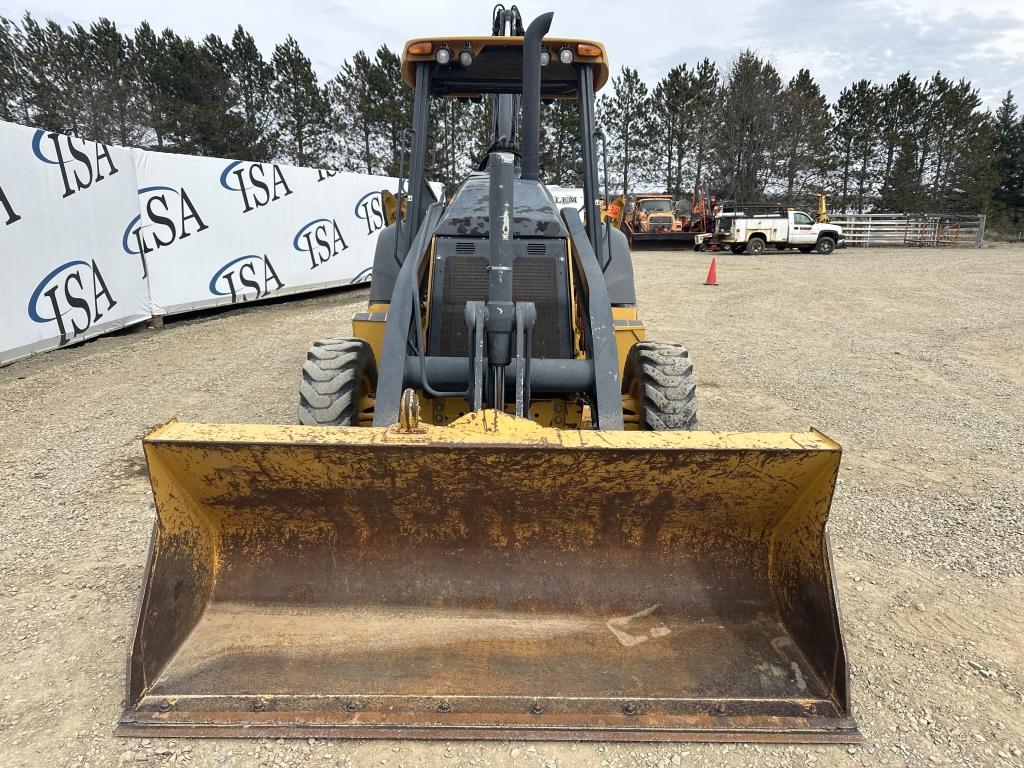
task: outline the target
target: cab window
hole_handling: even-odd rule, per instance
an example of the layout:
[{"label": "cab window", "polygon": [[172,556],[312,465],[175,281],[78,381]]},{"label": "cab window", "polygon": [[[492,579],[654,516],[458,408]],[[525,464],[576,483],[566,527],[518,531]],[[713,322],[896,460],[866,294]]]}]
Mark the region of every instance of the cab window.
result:
[{"label": "cab window", "polygon": [[801,212],[794,212],[794,223],[797,225],[812,225],[813,221],[809,215],[805,213]]},{"label": "cab window", "polygon": [[672,210],[672,201],[668,200],[644,200],[640,202],[639,207],[642,212],[652,212],[656,211],[663,212],[667,212]]}]

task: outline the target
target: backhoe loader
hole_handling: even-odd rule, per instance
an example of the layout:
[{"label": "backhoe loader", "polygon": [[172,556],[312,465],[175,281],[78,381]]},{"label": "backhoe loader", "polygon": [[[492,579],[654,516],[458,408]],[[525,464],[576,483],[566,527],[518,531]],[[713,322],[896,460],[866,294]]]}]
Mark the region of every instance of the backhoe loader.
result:
[{"label": "backhoe loader", "polygon": [[[605,48],[593,41],[546,36],[553,14],[542,14],[524,32],[516,10],[497,7],[490,37],[423,37],[405,45],[401,76],[415,91],[407,205],[378,241],[368,307],[353,319],[354,338],[324,338],[311,346],[301,372],[298,426],[167,423],[143,439],[157,512],[118,734],[154,736],[368,737],[849,742],[860,738],[850,710],[848,675],[826,526],[841,448],[820,432],[698,432],[693,365],[681,344],[647,340],[637,309],[630,252],[623,234],[599,217],[593,95],[609,79]],[[493,145],[448,203],[433,201],[425,175],[432,98],[492,98]],[[540,105],[547,99],[574,99],[578,105],[585,211],[559,210],[540,178]]]}]

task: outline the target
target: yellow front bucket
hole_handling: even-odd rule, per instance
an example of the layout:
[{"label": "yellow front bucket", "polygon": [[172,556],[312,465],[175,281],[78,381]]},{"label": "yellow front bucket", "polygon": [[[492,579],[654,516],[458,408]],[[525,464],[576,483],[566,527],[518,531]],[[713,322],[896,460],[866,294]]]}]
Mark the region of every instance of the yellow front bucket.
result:
[{"label": "yellow front bucket", "polygon": [[381,428],[166,424],[143,441],[158,510],[129,672],[127,703],[117,731],[121,734],[661,740],[855,741],[860,738],[849,710],[848,675],[825,527],[840,459],[840,447],[819,433],[690,433],[559,431],[493,412],[469,415],[451,427]]}]

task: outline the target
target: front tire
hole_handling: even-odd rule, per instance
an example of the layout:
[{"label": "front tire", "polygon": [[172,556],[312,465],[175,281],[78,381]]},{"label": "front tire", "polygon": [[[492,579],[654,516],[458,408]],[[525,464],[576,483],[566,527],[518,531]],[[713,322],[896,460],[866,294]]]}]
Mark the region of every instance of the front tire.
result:
[{"label": "front tire", "polygon": [[666,431],[692,431],[698,429],[696,386],[692,362],[685,347],[677,343],[643,341],[634,344],[628,354],[625,368],[624,391],[631,396],[639,418],[641,430]]},{"label": "front tire", "polygon": [[818,254],[825,255],[831,255],[835,249],[835,240],[827,236],[822,236],[817,242],[815,249]]},{"label": "front tire", "polygon": [[310,348],[302,368],[302,378],[299,389],[298,420],[300,424],[312,426],[358,426],[362,415],[363,420],[372,419],[372,410],[365,414],[366,399],[376,390],[377,372],[372,350],[365,340],[351,338],[327,338],[315,342]]}]

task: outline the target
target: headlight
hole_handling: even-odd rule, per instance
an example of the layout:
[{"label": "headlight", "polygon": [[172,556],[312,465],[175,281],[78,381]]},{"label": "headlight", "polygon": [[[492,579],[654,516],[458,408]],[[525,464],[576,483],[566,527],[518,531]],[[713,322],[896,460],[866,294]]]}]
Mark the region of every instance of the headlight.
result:
[{"label": "headlight", "polygon": [[473,51],[468,47],[459,52],[459,62],[464,67],[472,66],[474,59]]},{"label": "headlight", "polygon": [[550,63],[551,55],[549,51],[545,48],[546,49],[542,49],[540,56],[540,62],[542,67],[546,66]]},{"label": "headlight", "polygon": [[451,59],[451,50],[446,46],[442,46],[437,51],[435,55],[436,60],[439,64],[444,65],[448,64]]},{"label": "headlight", "polygon": [[567,47],[563,47],[559,52],[559,59],[562,63],[567,65],[572,63],[574,58],[573,53],[571,49]]}]

